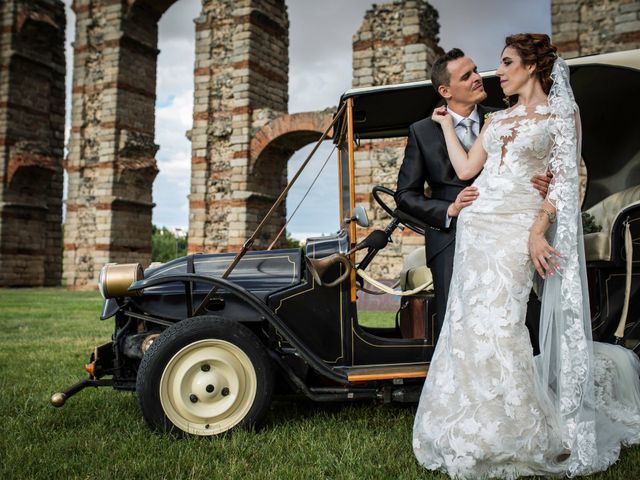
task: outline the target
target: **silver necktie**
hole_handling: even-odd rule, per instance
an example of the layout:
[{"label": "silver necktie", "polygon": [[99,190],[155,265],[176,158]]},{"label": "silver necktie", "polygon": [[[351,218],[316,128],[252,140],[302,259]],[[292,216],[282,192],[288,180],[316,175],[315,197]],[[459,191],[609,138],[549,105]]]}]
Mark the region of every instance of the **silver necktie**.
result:
[{"label": "silver necktie", "polygon": [[464,118],[460,123],[464,128],[464,132],[460,140],[465,150],[468,151],[471,147],[475,141],[477,137],[473,131],[472,126],[474,120],[468,118]]}]

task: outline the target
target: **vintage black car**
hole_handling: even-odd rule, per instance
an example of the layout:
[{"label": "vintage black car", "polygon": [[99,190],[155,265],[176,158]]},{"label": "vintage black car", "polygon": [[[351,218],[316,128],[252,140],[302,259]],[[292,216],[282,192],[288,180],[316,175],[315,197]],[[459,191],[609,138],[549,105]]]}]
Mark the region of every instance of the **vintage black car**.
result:
[{"label": "vintage black car", "polygon": [[[193,254],[144,271],[139,265],[106,265],[101,272],[99,285],[105,299],[101,320],[114,318],[115,330],[111,340],[95,349],[87,366],[90,377],[51,398],[56,407],[85,387],[109,385],[118,390],[136,390],[144,420],[155,430],[206,436],[256,424],[265,415],[274,393],[285,387],[316,401],[342,401],[372,398],[384,402],[417,400],[436,344],[434,294],[422,290],[419,295],[423,309],[419,316],[405,315],[402,324],[383,328],[370,328],[359,323],[356,298],[362,274],[400,224],[422,233],[427,226],[394,208],[392,191],[376,186],[372,196],[389,215],[388,225],[359,241],[357,225],[368,226],[365,210],[355,205],[354,151],[359,140],[406,136],[410,124],[430,114],[439,100],[429,81],[408,84],[349,90],[342,97],[332,128],[339,155],[341,230],[333,235],[308,239],[304,249],[250,251],[251,238],[239,254]],[[592,215],[588,221],[599,226],[585,236],[595,339],[619,343],[640,352],[640,123],[637,116],[640,111],[640,50],[571,59],[572,84],[583,120],[583,156],[588,173],[584,209]],[[410,291],[429,279],[422,248],[407,257],[403,274],[403,288]],[[502,96],[496,76],[484,73],[489,105],[502,106]],[[362,250],[356,266],[356,251]]]}]

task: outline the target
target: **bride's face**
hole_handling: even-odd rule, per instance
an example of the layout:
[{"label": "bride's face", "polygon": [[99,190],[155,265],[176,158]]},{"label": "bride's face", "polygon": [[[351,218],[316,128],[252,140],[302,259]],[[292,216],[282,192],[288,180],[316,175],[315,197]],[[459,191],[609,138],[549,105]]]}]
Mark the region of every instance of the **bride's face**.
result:
[{"label": "bride's face", "polygon": [[500,79],[500,85],[505,95],[508,96],[518,94],[522,89],[533,77],[533,71],[534,67],[524,65],[521,58],[516,50],[511,47],[506,47],[502,54],[499,66],[496,73]]}]

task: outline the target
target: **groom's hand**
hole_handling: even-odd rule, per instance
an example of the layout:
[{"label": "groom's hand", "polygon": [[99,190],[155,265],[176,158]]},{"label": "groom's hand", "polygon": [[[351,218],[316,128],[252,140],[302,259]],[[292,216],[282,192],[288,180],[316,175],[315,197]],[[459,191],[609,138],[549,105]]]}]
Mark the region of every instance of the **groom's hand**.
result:
[{"label": "groom's hand", "polygon": [[549,188],[550,183],[553,177],[553,174],[547,170],[546,174],[542,174],[534,175],[531,180],[533,184],[535,189],[539,192],[542,198],[546,198]]},{"label": "groom's hand", "polygon": [[476,200],[478,196],[478,192],[477,187],[470,186],[464,188],[458,195],[453,203],[449,205],[447,212],[450,218],[457,217],[462,209],[472,204]]}]

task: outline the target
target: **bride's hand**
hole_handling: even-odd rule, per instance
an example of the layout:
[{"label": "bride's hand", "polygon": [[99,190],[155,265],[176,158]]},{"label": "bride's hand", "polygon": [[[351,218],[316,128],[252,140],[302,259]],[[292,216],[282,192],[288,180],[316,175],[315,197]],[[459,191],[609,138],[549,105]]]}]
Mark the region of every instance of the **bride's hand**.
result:
[{"label": "bride's hand", "polygon": [[535,268],[539,275],[544,279],[546,278],[545,274],[549,274],[550,276],[554,276],[552,265],[556,271],[560,271],[560,267],[558,260],[563,256],[549,244],[543,234],[538,232],[532,231],[529,237],[529,252]]},{"label": "bride's hand", "polygon": [[453,125],[453,118],[448,112],[446,106],[441,106],[443,107],[436,108],[433,112],[432,116],[432,120],[437,123],[444,127],[446,125]]}]

